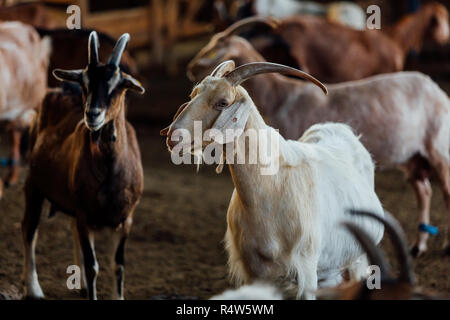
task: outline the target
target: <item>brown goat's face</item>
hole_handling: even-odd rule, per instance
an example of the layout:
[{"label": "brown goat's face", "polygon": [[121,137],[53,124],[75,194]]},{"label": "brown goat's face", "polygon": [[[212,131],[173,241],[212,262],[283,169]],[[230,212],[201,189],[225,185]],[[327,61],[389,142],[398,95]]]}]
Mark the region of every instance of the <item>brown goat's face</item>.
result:
[{"label": "brown goat's face", "polygon": [[[172,124],[168,132],[166,142],[170,151],[180,142],[183,146],[187,144],[193,146],[194,132],[194,126],[201,124],[202,132],[211,128],[222,111],[234,103],[238,94],[238,90],[233,86],[224,78],[212,76],[207,76],[201,83],[194,88],[190,96],[191,100],[184,108]],[[191,139],[186,141],[182,131],[189,133]],[[208,143],[202,142],[204,148]],[[180,136],[184,137],[181,140]]]},{"label": "brown goat's face", "polygon": [[219,33],[213,37],[209,43],[202,49],[199,52],[191,61],[188,65],[187,70],[187,75],[190,80],[194,82],[197,82],[209,75],[214,68],[216,66],[223,61],[235,59],[239,54],[240,50],[239,49],[240,44],[237,36],[224,37]]},{"label": "brown goat's face", "polygon": [[124,93],[125,89],[123,85],[123,79],[119,68],[108,65],[99,65],[92,68],[88,68],[83,71],[81,85],[83,94],[84,108],[84,120],[88,129],[92,131],[97,131],[106,123],[107,123],[116,117],[119,112],[119,104],[116,103],[120,96]]},{"label": "brown goat's face", "polygon": [[449,15],[447,10],[442,4],[434,3],[433,6],[432,18],[431,20],[430,31],[432,39],[437,43],[442,45],[448,42],[450,37],[449,19]]},{"label": "brown goat's face", "polygon": [[128,88],[142,94],[146,91],[138,81],[129,75],[121,71],[118,65],[121,57],[129,38],[129,34],[124,34],[118,41],[110,58],[107,64],[101,64],[98,60],[98,37],[94,30],[89,37],[89,64],[84,70],[67,70],[55,69],[52,74],[58,79],[64,81],[77,82],[80,86],[83,94],[84,112],[84,121],[87,128],[91,131],[98,131],[106,124],[118,116],[122,103],[119,103]]}]

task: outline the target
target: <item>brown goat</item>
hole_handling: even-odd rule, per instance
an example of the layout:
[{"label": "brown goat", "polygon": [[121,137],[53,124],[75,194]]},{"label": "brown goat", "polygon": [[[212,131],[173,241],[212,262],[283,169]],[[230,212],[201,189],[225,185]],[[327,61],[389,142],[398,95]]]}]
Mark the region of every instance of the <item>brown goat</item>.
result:
[{"label": "brown goat", "polygon": [[[59,29],[51,29],[37,28],[38,33],[43,37],[50,37],[53,46],[59,50],[51,54],[49,64],[48,83],[49,87],[56,87],[60,85],[59,81],[53,77],[50,71],[58,68],[79,69],[84,67],[87,63],[88,58],[84,51],[78,49],[87,47],[89,35],[92,30],[82,29],[77,30]],[[99,48],[99,59],[102,61],[107,59],[114,46],[115,42],[108,34],[98,33],[99,40],[102,44]],[[138,71],[137,65],[127,51],[125,51],[120,62],[120,68],[127,73],[137,75]]]},{"label": "brown goat", "polygon": [[415,13],[408,15],[399,21],[395,26],[381,30],[368,30],[360,31],[329,22],[320,18],[304,16],[298,16],[282,20],[277,32],[290,48],[290,54],[296,61],[299,67],[326,82],[331,83],[362,79],[373,75],[399,71],[403,70],[407,55],[412,49],[421,50],[422,42],[428,37],[441,45],[449,40],[449,32],[448,11],[443,5],[435,3],[425,5]]},{"label": "brown goat", "polygon": [[344,222],[344,225],[348,230],[359,242],[368,256],[370,265],[378,266],[381,272],[380,287],[378,288],[369,289],[366,280],[354,283],[346,284],[339,288],[321,290],[320,297],[327,299],[354,300],[423,300],[450,299],[450,297],[423,290],[416,286],[413,270],[413,265],[408,250],[406,238],[400,225],[390,214],[386,212],[384,217],[378,215],[370,212],[358,211],[351,211],[352,214],[377,220],[384,225],[386,233],[389,235],[394,248],[400,269],[399,276],[394,276],[390,266],[381,250],[376,245],[368,234],[358,226],[351,222]]},{"label": "brown goat", "polygon": [[[370,151],[379,167],[403,167],[407,174],[409,181],[415,190],[420,208],[420,223],[418,237],[413,249],[414,255],[419,255],[427,250],[427,239],[433,230],[427,226],[430,222],[430,203],[432,192],[429,177],[433,172],[437,174],[447,207],[448,223],[447,227],[450,231],[450,168],[449,141],[450,104],[448,96],[428,77],[418,72],[397,72],[339,84],[328,85],[329,95],[325,97],[307,83],[275,74],[265,74],[249,79],[244,85],[260,110],[273,127],[278,128],[285,138],[297,139],[313,124],[324,122],[343,122],[352,126],[355,131],[362,134],[361,139],[366,148]],[[264,58],[243,38],[236,36],[223,36],[224,32],[215,36],[188,65],[188,74],[191,78],[199,79],[212,70],[217,64],[230,59],[235,61],[238,66],[253,62],[265,62]],[[447,251],[450,255],[450,232],[447,239]]]},{"label": "brown goat", "polygon": [[[17,183],[19,176],[20,152],[20,142],[22,133],[31,123],[37,109],[45,96],[47,85],[47,68],[51,47],[49,39],[41,39],[38,34],[31,26],[16,22],[2,22],[0,26],[0,121],[5,123],[10,139],[10,157],[9,162],[10,170],[6,179],[6,184],[13,184]],[[3,184],[0,179],[0,198],[3,190]]]},{"label": "brown goat", "polygon": [[[267,60],[298,67],[324,82],[333,83],[362,79],[374,75],[399,71],[403,70],[408,53],[413,49],[419,51],[424,40],[428,38],[439,44],[445,44],[449,38],[448,10],[440,3],[431,3],[425,5],[415,13],[407,15],[396,24],[383,30],[357,30],[313,16],[295,16],[278,21],[267,17],[267,21],[274,29],[274,35],[253,38],[250,42]],[[254,17],[240,20],[223,32],[213,37],[217,42],[225,41],[224,37],[235,34],[246,25],[261,21],[262,17]]]},{"label": "brown goat", "polygon": [[98,269],[94,248],[94,231],[106,227],[114,229],[112,240],[115,251],[113,265],[115,276],[115,298],[123,299],[124,255],[125,242],[131,228],[133,212],[140,199],[143,189],[143,172],[139,148],[134,130],[125,117],[125,94],[128,89],[134,90],[142,94],[144,90],[137,80],[120,70],[119,62],[129,38],[129,34],[124,34],[118,41],[106,65],[99,62],[97,33],[93,30],[89,39],[89,64],[84,70],[54,70],[54,74],[59,80],[74,82],[81,86],[81,95],[64,93],[61,89],[49,92],[45,99],[32,129],[31,141],[30,167],[25,186],[26,207],[22,226],[25,254],[24,270],[25,290],[26,295],[33,298],[43,298],[44,296],[38,281],[35,265],[35,254],[36,234],[44,198],[51,202],[51,212],[61,211],[75,218],[73,223],[75,263],[81,267],[83,279],[83,289],[87,291],[90,299],[96,299],[96,280]]}]

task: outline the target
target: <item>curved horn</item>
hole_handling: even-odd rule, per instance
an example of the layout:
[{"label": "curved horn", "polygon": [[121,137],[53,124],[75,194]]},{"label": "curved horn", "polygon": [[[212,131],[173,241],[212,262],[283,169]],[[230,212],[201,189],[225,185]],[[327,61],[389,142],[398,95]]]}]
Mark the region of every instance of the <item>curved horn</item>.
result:
[{"label": "curved horn", "polygon": [[280,21],[274,18],[270,17],[253,16],[255,17],[251,17],[243,19],[233,24],[225,30],[222,32],[222,36],[225,37],[237,34],[241,32],[252,25],[257,24],[264,24],[272,28],[272,29],[276,29],[280,24]]},{"label": "curved horn", "polygon": [[99,46],[98,35],[96,31],[92,31],[89,36],[88,45],[88,63],[91,65],[97,65],[99,62],[98,48]]},{"label": "curved horn", "polygon": [[124,33],[118,40],[108,61],[108,64],[118,67],[123,53],[125,49],[130,38],[130,36],[128,33]]},{"label": "curved horn", "polygon": [[243,82],[252,77],[260,74],[269,73],[274,73],[274,72],[296,76],[302,78],[311,82],[318,86],[326,95],[328,92],[327,87],[318,80],[309,74],[294,68],[279,64],[267,62],[256,62],[252,63],[249,63],[238,67],[225,76],[234,86],[240,85]]},{"label": "curved horn", "polygon": [[366,253],[368,257],[370,264],[379,266],[383,280],[390,280],[392,279],[390,266],[385,256],[381,251],[374,243],[370,236],[358,226],[351,222],[343,222],[343,224],[348,230],[359,242]]},{"label": "curved horn", "polygon": [[415,283],[415,277],[413,271],[413,266],[410,254],[409,253],[406,237],[399,223],[389,212],[385,211],[385,218],[370,212],[355,210],[350,210],[350,213],[354,214],[367,216],[372,218],[378,221],[384,225],[389,236],[392,242],[395,249],[398,262],[399,262],[400,270],[399,280],[406,282],[412,285]]}]

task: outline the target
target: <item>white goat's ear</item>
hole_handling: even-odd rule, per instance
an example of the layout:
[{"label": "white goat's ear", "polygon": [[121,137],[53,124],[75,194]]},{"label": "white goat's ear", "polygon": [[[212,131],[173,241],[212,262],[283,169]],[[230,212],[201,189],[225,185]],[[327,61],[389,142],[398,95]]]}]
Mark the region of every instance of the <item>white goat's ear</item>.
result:
[{"label": "white goat's ear", "polygon": [[211,74],[211,76],[218,77],[223,77],[235,69],[235,64],[233,60],[228,60],[221,63],[215,68]]},{"label": "white goat's ear", "polygon": [[[210,135],[211,139],[220,144],[224,144],[232,142],[236,138],[240,136],[243,132],[251,110],[250,105],[245,99],[241,99],[222,111],[216,120],[211,128]],[[217,130],[222,134],[219,135],[214,135]]]},{"label": "white goat's ear", "polygon": [[54,69],[52,73],[55,78],[61,81],[65,81],[81,83],[82,81],[82,74],[83,70],[81,69],[76,70],[72,70]]},{"label": "white goat's ear", "polygon": [[141,84],[140,82],[130,75],[126,74],[127,73],[122,73],[122,78],[123,78],[122,82],[125,88],[135,91],[140,94],[141,94],[145,93],[145,89]]}]

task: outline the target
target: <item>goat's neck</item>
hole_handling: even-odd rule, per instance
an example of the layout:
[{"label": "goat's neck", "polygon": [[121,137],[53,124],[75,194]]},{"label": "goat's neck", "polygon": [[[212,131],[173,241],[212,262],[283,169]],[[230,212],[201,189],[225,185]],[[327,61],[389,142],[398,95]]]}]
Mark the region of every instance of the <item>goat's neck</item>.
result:
[{"label": "goat's neck", "polygon": [[[258,151],[261,143],[270,143],[270,139],[283,139],[275,130],[266,125],[262,117],[252,102],[252,108],[243,133],[234,144],[236,149],[242,147],[245,152],[245,164],[238,164],[235,155],[233,164],[228,163],[235,187],[244,206],[249,207],[255,206],[254,200],[260,197],[255,193],[262,194],[270,194],[270,188],[273,184],[270,180],[274,181],[277,175],[261,175],[263,168],[268,168],[268,164],[261,164],[260,160],[258,155],[256,164],[249,164],[249,139],[244,138],[246,134],[250,130],[257,130]],[[278,169],[278,161],[281,159],[276,151],[270,157],[270,163]],[[269,134],[268,140],[262,142],[260,133],[265,133]],[[272,131],[273,136],[269,136]]]},{"label": "goat's neck", "polygon": [[90,133],[90,149],[92,157],[95,159],[115,161],[119,160],[127,147],[127,137],[125,111],[125,99],[123,95],[119,100],[118,113],[111,121],[104,125],[102,129],[94,133]]},{"label": "goat's neck", "polygon": [[423,40],[427,32],[428,27],[430,26],[432,15],[429,10],[419,10],[418,12],[408,15],[403,18],[393,26],[387,29],[387,34],[396,41],[396,42],[402,49],[406,55],[410,50],[414,50],[419,51],[422,46]]}]

